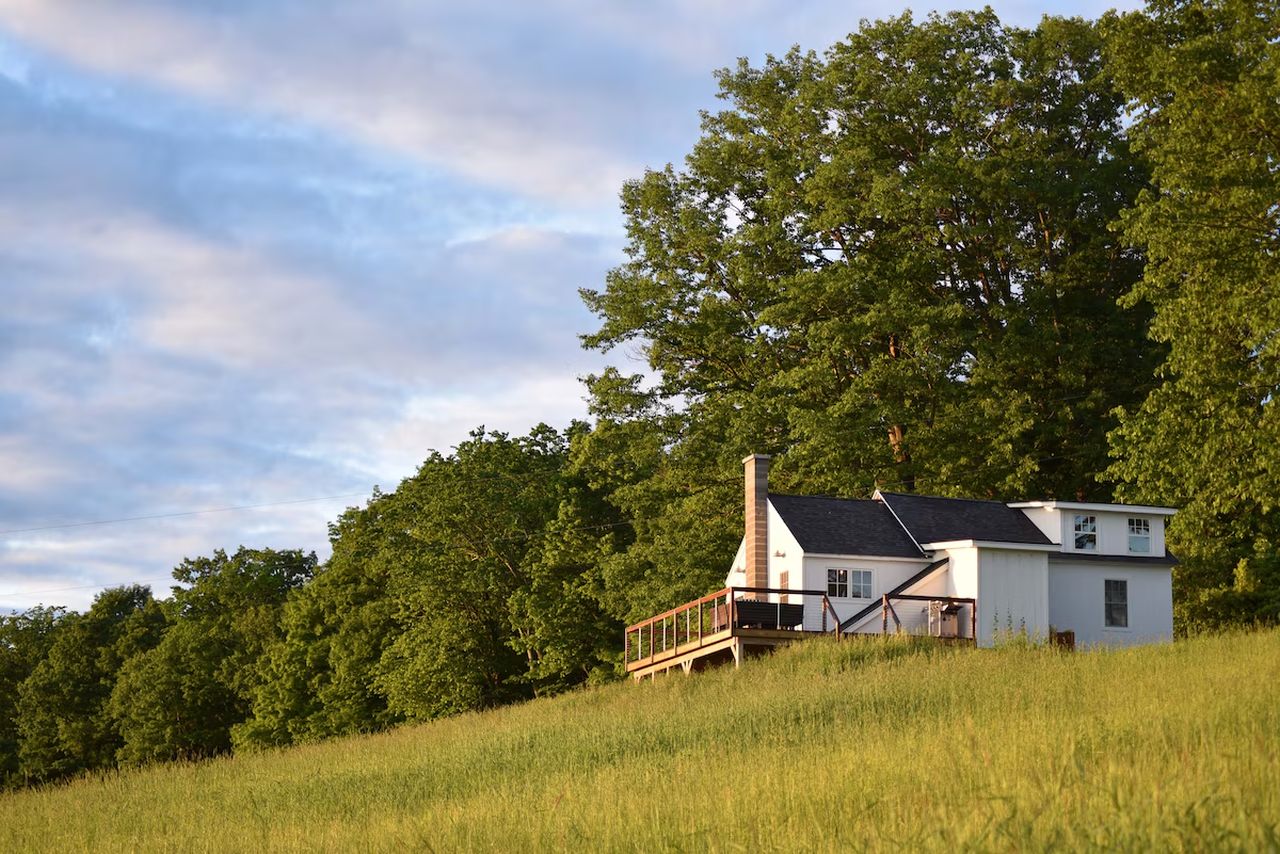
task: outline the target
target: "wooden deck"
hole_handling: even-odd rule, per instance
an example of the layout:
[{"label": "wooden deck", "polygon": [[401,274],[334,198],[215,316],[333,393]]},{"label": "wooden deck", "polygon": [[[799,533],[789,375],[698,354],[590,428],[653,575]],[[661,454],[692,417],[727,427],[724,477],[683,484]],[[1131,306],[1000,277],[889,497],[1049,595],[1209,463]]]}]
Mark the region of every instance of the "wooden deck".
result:
[{"label": "wooden deck", "polygon": [[[725,588],[717,592],[628,627],[625,634],[624,652],[627,672],[637,681],[678,667],[687,672],[720,663],[740,664],[744,657],[808,637],[838,634],[839,621],[824,591],[803,591],[766,588]],[[803,630],[803,610],[795,600],[803,601],[805,597],[816,597],[821,601],[823,630]],[[772,594],[779,595],[779,601],[769,602],[764,598]]]},{"label": "wooden deck", "polygon": [[732,662],[737,666],[745,657],[808,637],[830,636],[832,632],[732,628],[695,642],[670,649],[644,659],[628,663],[627,671],[637,681],[679,667],[686,673],[717,664]]},{"label": "wooden deck", "polygon": [[[740,664],[744,658],[795,641],[818,636],[848,637],[825,591],[728,587],[628,627],[624,636],[625,671],[637,681],[678,668],[687,673],[720,663]],[[941,643],[973,644],[976,633],[976,601],[971,598],[911,595],[893,591],[881,597],[882,634],[889,634],[891,622],[896,633],[905,630],[891,601],[900,600],[936,602],[970,607],[969,637],[934,637]],[[804,630],[804,600],[820,602],[821,630]],[[848,625],[875,612],[871,606],[843,623]]]}]

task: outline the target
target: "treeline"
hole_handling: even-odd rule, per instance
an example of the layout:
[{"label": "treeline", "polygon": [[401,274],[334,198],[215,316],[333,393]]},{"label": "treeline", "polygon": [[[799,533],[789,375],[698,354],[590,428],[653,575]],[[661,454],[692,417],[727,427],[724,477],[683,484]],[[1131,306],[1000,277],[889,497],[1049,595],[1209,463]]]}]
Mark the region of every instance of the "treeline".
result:
[{"label": "treeline", "polygon": [[1088,21],[1048,17],[1032,30],[1003,26],[990,10],[868,23],[821,56],[797,51],[719,73],[724,109],[704,116],[702,135],[683,167],[651,171],[622,188],[628,259],[584,298],[601,322],[584,346],[645,353],[646,375],[611,369],[587,379],[592,422],[558,432],[540,425],[522,438],[478,431],[448,456],[433,454],[412,478],[344,514],[332,527],[333,556],[321,566],[303,553],[242,550],[181,563],[173,596],[158,603],[141,587],[106,591],[84,615],[43,608],[0,621],[0,774],[18,784],[130,763],[313,740],[517,700],[616,674],[621,626],[720,585],[741,530],[741,457],[772,452],[776,489],[864,498],[876,487],[1008,500],[1048,497],[1174,504],[1182,508],[1171,527],[1178,631],[1280,619],[1280,150],[1280,19],[1275,1],[1154,2],[1143,12]]},{"label": "treeline", "polygon": [[78,772],[317,740],[519,700],[613,674],[621,625],[600,572],[601,557],[627,541],[626,525],[569,461],[569,444],[586,429],[578,424],[561,433],[541,425],[520,439],[477,431],[449,457],[434,454],[392,494],[375,493],[364,507],[348,509],[331,528],[333,556],[320,567],[313,553],[247,549],[184,561],[175,569],[172,596],[159,602],[140,585],[106,590],[83,615],[49,607],[0,618],[0,781],[11,786],[58,779]]}]

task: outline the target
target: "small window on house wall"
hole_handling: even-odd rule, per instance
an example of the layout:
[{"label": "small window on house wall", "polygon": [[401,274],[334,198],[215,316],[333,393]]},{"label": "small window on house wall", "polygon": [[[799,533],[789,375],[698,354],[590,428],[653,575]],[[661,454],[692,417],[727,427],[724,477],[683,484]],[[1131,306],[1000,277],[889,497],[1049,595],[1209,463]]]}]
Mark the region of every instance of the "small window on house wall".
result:
[{"label": "small window on house wall", "polygon": [[872,595],[872,572],[869,570],[852,570],[850,579],[851,585],[850,593],[853,598],[864,599],[870,599]]},{"label": "small window on house wall", "polygon": [[1079,550],[1095,551],[1097,547],[1097,524],[1095,516],[1076,514],[1074,518],[1074,549]]},{"label": "small window on house wall", "polygon": [[847,598],[849,594],[849,571],[845,569],[828,569],[828,596],[834,598]]},{"label": "small window on house wall", "polygon": [[1127,580],[1105,579],[1104,584],[1104,591],[1105,627],[1112,628],[1128,628],[1127,592]]},{"label": "small window on house wall", "polygon": [[1150,520],[1143,518],[1129,518],[1128,523],[1128,550],[1132,553],[1147,553],[1151,552],[1150,527]]}]

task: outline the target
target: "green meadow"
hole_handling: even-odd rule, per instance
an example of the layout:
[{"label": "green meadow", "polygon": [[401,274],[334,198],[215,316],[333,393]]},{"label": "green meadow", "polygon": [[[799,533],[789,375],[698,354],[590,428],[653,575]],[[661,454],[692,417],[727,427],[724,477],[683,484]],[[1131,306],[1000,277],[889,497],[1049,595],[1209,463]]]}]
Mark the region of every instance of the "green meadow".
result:
[{"label": "green meadow", "polygon": [[920,639],[812,640],[742,666],[636,685],[629,682],[374,735],[199,763],[158,766],[0,796],[0,851],[508,850],[783,851],[918,850],[1280,850],[1280,631],[1204,637],[1128,651],[1067,653],[1015,646],[993,650],[935,647]]}]

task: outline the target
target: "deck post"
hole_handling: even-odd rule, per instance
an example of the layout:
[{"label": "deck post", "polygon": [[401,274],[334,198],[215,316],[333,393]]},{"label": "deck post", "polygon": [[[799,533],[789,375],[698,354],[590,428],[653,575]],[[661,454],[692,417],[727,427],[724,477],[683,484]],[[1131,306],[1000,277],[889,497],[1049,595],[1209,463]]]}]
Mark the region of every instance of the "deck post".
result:
[{"label": "deck post", "polygon": [[903,630],[900,620],[896,612],[886,595],[886,601],[889,612],[893,619],[895,627],[895,634],[901,634]]},{"label": "deck post", "polygon": [[887,635],[888,627],[888,611],[889,607],[888,600],[888,596],[884,595],[882,598],[882,634]]},{"label": "deck post", "polygon": [[975,648],[977,645],[977,604],[976,597],[971,606],[971,636],[975,643]]}]

